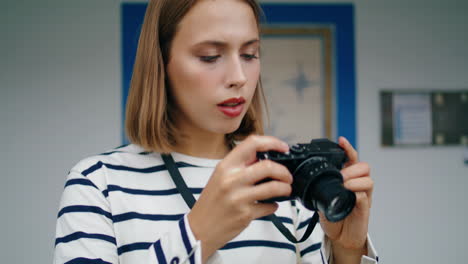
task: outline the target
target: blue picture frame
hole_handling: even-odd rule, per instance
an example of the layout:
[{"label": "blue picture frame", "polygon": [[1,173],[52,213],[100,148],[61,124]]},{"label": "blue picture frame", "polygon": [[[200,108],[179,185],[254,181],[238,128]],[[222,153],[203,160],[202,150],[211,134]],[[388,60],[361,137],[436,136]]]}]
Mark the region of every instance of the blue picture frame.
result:
[{"label": "blue picture frame", "polygon": [[[303,25],[310,24],[331,26],[334,30],[334,47],[336,118],[336,135],[345,136],[355,148],[357,148],[356,119],[356,80],[355,57],[355,43],[354,8],[353,4],[327,4],[305,3],[269,3],[261,5],[268,23],[287,25]],[[139,34],[146,9],[147,3],[121,3],[122,57],[122,120],[125,120],[125,106],[135,58]],[[122,135],[123,141],[127,142],[123,128]]]}]

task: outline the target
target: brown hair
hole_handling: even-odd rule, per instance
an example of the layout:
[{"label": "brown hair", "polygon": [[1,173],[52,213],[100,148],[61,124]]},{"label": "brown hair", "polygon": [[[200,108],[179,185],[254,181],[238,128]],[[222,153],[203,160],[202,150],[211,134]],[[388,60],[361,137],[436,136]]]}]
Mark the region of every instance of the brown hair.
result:
[{"label": "brown hair", "polygon": [[[171,43],[177,31],[177,26],[190,9],[196,4],[197,0],[151,0],[148,4],[140,36],[126,108],[126,133],[130,141],[141,146],[147,150],[167,153],[172,151],[177,139],[181,136],[175,125],[171,116],[172,108],[169,91],[168,80],[166,73],[166,67],[169,60]],[[232,145],[234,140],[241,140],[250,134],[263,134],[263,106],[266,106],[261,82],[259,80],[250,106],[238,129],[232,133],[226,135],[226,141]],[[252,7],[259,28],[262,13],[259,4],[254,0],[243,0]]]}]

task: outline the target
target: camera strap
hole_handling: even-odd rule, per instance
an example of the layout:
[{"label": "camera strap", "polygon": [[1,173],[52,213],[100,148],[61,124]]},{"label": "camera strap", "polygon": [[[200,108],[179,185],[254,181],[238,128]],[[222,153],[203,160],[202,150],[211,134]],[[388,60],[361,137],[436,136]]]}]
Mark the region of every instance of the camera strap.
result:
[{"label": "camera strap", "polygon": [[168,154],[161,154],[163,160],[169,172],[171,177],[175,184],[177,189],[190,209],[192,209],[196,201],[195,197],[193,195],[190,191],[188,187],[182,177],[173,159],[172,155]]},{"label": "camera strap", "polygon": [[[177,189],[190,209],[192,209],[196,201],[196,200],[192,193],[189,189],[182,177],[173,159],[172,155],[168,154],[161,154],[161,156],[171,177],[175,184]],[[305,241],[311,234],[317,223],[319,219],[319,216],[317,212],[315,212],[312,218],[309,220],[307,229],[302,238],[298,241],[288,228],[286,228],[279,218],[274,214],[266,216],[266,218],[272,222],[277,228],[290,242],[295,243],[300,243]]]}]

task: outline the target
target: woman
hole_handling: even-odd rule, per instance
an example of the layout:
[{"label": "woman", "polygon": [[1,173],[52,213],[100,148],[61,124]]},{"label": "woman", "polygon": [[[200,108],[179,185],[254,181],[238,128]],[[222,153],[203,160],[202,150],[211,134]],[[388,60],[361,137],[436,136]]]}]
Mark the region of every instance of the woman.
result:
[{"label": "woman", "polygon": [[[57,234],[54,263],[293,263],[299,260],[304,263],[324,263],[332,259],[336,263],[359,263],[363,260],[372,260],[375,254],[367,237],[368,220],[373,184],[369,176],[369,166],[357,161],[357,153],[343,137],[339,142],[351,160],[343,172],[346,187],[355,192],[357,197],[356,207],[346,219],[338,223],[329,223],[321,216],[321,225],[306,242],[296,245],[289,242],[264,216],[276,213],[288,228],[299,237],[306,229],[301,225],[314,213],[290,202],[272,203],[258,203],[257,201],[291,194],[292,176],[285,167],[271,161],[256,161],[256,152],[271,150],[288,152],[287,144],[273,137],[262,136],[262,89],[260,85],[259,36],[259,5],[253,0],[158,0],[149,2],[140,39],[127,107],[126,129],[132,144],[81,161],[70,172],[63,195],[57,222]],[[198,200],[191,210],[177,190],[161,157],[161,153],[171,153],[185,182]],[[266,177],[274,180],[257,184]]]}]

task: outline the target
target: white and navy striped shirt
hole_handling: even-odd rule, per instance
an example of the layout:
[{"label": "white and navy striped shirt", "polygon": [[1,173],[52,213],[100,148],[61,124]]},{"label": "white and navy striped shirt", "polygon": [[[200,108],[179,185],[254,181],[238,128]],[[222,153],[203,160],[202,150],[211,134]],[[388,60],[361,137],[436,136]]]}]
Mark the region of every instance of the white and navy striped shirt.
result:
[{"label": "white and navy striped shirt", "polygon": [[[82,160],[69,172],[62,197],[57,220],[54,263],[78,264],[83,263],[99,264],[110,263],[132,264],[169,263],[184,263],[197,264],[201,263],[201,244],[193,236],[186,215],[190,210],[176,188],[159,154],[145,152],[141,147],[133,144]],[[288,241],[268,219],[256,219],[245,230],[219,250],[208,261],[212,263],[295,263],[299,260],[303,263],[327,263],[331,253],[329,242],[325,238],[319,224],[307,241],[296,246]],[[177,153],[172,154],[187,185],[197,199],[207,182],[219,160],[202,159]],[[276,214],[289,230],[298,237],[302,237],[312,213],[300,205],[286,201],[280,203]],[[362,257],[362,263],[375,263],[375,252],[369,241],[368,246],[370,257]]]}]

